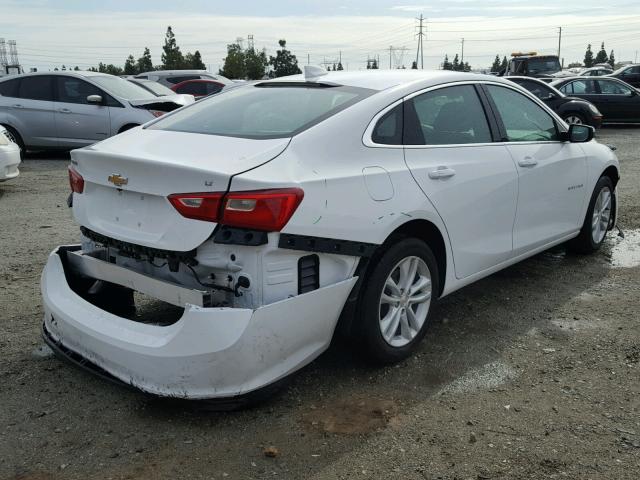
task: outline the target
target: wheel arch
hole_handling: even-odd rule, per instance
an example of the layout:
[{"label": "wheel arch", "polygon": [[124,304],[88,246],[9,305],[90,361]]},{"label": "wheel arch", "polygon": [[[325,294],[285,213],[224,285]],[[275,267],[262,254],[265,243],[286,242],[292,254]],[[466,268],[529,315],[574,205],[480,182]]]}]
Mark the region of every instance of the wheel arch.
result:
[{"label": "wheel arch", "polygon": [[614,188],[615,188],[620,178],[619,172],[618,168],[614,165],[609,165],[602,173],[599,178],[603,176],[606,176],[610,178],[613,184]]}]

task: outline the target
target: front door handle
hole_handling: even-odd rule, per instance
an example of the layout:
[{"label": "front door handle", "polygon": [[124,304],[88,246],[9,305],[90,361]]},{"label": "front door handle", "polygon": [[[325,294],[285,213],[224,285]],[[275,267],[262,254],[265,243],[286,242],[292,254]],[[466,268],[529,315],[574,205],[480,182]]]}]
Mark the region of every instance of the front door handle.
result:
[{"label": "front door handle", "polygon": [[445,166],[440,166],[433,170],[428,173],[429,178],[434,179],[442,179],[449,178],[455,175],[456,171],[452,169]]},{"label": "front door handle", "polygon": [[537,165],[538,164],[537,160],[531,157],[525,157],[525,158],[518,161],[518,165],[522,167],[533,167]]},{"label": "front door handle", "polygon": [[62,109],[57,110],[61,113],[69,114],[73,112],[69,109],[65,108],[60,108]]}]

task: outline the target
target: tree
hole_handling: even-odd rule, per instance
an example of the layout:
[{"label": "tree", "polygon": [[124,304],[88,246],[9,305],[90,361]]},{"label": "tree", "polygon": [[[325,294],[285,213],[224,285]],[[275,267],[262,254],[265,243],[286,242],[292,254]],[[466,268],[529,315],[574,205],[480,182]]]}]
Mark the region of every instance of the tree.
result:
[{"label": "tree", "polygon": [[612,49],[609,56],[608,62],[611,67],[611,68],[615,68],[615,59],[614,52]]},{"label": "tree", "polygon": [[129,55],[126,60],[124,66],[124,74],[127,75],[134,75],[138,73],[140,73],[139,72],[136,67],[136,63],[134,58],[133,55]]},{"label": "tree", "polygon": [[496,55],[496,56],[490,70],[491,72],[495,73],[500,71],[501,62],[500,61],[499,55]]},{"label": "tree", "polygon": [[337,70],[340,71],[344,70],[343,66],[341,62],[339,62],[337,66]]},{"label": "tree", "polygon": [[165,69],[171,70],[178,69],[182,69],[185,63],[183,55],[178,46],[171,26],[168,26],[165,37],[165,42],[163,48],[164,52],[161,57],[164,70]]},{"label": "tree", "polygon": [[442,69],[445,70],[452,70],[453,68],[451,63],[448,58],[448,54],[447,56],[446,54],[442,65]]},{"label": "tree", "polygon": [[188,53],[184,56],[184,67],[187,68],[199,70],[205,70],[206,67],[202,60],[199,50],[196,50],[194,54]]},{"label": "tree", "polygon": [[600,50],[596,56],[595,61],[596,64],[605,63],[609,62],[608,61],[608,57],[605,49],[604,42],[602,42]]},{"label": "tree", "polygon": [[80,70],[78,66],[75,66],[74,69],[74,71],[79,71]]},{"label": "tree", "polygon": [[90,68],[89,71],[96,71],[101,73],[105,73],[118,76],[123,74],[123,68],[119,67],[112,64],[104,64],[100,62],[97,68],[93,67]]},{"label": "tree", "polygon": [[145,47],[143,54],[137,61],[136,69],[141,73],[152,71],[154,69],[153,66],[151,56],[149,49]]},{"label": "tree", "polygon": [[591,44],[588,44],[587,51],[586,49],[584,60],[584,65],[587,69],[588,68],[592,67],[594,64],[593,53],[591,49]]},{"label": "tree", "polygon": [[253,47],[244,52],[245,56],[245,66],[246,78],[250,80],[259,80],[264,78],[268,64],[268,59],[264,50],[257,52]]},{"label": "tree", "polygon": [[418,69],[417,62],[418,61],[413,61],[412,64],[411,69]]},{"label": "tree", "polygon": [[286,40],[282,39],[278,42],[281,49],[276,51],[276,56],[270,56],[269,64],[273,67],[271,74],[272,77],[278,77],[302,73],[298,66],[298,62],[296,56],[286,49]]},{"label": "tree", "polygon": [[244,79],[247,75],[245,60],[245,53],[240,44],[236,43],[227,45],[227,55],[224,60],[224,64],[219,73],[224,76],[231,79]]},{"label": "tree", "polygon": [[466,72],[470,72],[471,71],[471,67],[468,62],[466,62],[462,65],[461,63],[462,69],[462,71]]},{"label": "tree", "polygon": [[376,59],[373,59],[373,60],[371,64],[371,69],[378,69],[378,63]]},{"label": "tree", "polygon": [[460,69],[460,63],[459,59],[458,54],[456,54],[452,63],[452,70],[457,71],[461,70]]},{"label": "tree", "polygon": [[508,65],[508,61],[506,56],[504,56],[502,61],[500,65],[500,70],[498,71],[506,71],[506,69]]}]

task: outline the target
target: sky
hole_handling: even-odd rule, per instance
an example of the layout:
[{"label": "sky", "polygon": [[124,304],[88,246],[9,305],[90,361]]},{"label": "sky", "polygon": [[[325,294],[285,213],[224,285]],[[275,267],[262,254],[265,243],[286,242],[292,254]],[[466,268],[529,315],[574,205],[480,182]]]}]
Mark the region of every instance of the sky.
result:
[{"label": "sky", "polygon": [[154,63],[159,63],[166,27],[171,24],[182,52],[199,50],[208,69],[215,72],[221,67],[226,51],[226,45],[241,37],[246,46],[248,35],[253,35],[255,47],[266,49],[268,54],[275,54],[278,39],[284,38],[301,64],[333,63],[341,59],[345,68],[351,70],[364,69],[368,58],[379,57],[381,69],[405,64],[408,68],[416,57],[418,16],[425,18],[424,68],[439,68],[445,54],[451,58],[461,54],[464,37],[464,59],[475,68],[488,68],[497,54],[503,56],[515,51],[536,51],[540,53],[558,53],[558,27],[562,27],[561,55],[566,64],[582,60],[588,42],[597,51],[604,40],[607,52],[613,49],[617,60],[636,60],[640,46],[640,1],[552,0],[324,0],[234,1],[200,0],[0,0],[0,38],[16,40],[21,63],[25,68],[36,67],[42,72],[63,65],[87,68],[100,62],[121,65],[130,53],[139,58],[145,46],[150,48]]}]

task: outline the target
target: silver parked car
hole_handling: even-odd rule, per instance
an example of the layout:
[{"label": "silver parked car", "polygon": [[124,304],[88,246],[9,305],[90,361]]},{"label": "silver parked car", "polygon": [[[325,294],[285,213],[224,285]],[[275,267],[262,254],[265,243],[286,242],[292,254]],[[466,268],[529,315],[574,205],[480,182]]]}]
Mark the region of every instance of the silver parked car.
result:
[{"label": "silver parked car", "polygon": [[5,127],[9,135],[22,149],[69,149],[89,145],[149,121],[181,106],[170,99],[164,99],[124,79],[103,73],[81,71],[34,73],[3,77],[0,81],[0,125]]},{"label": "silver parked car", "polygon": [[181,105],[187,105],[195,102],[195,97],[190,94],[178,94],[167,87],[157,82],[145,79],[138,79],[131,77],[125,79],[143,88],[154,94],[155,96],[168,98]]},{"label": "silver parked car", "polygon": [[225,85],[232,84],[233,82],[227,78],[221,75],[215,75],[210,73],[205,70],[160,70],[141,73],[133,77],[136,79],[148,79],[159,83],[170,88],[179,83],[190,80],[196,80],[200,79],[217,81]]}]

